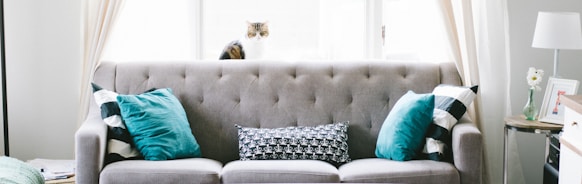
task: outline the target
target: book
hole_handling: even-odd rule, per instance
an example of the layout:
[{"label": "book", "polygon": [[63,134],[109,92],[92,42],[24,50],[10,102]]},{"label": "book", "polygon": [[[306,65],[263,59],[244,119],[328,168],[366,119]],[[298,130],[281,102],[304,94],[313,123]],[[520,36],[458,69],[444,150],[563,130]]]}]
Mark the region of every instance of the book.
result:
[{"label": "book", "polygon": [[40,171],[46,181],[60,179],[65,179],[74,176],[75,172],[75,160],[65,160],[45,159],[37,158],[26,162]]}]

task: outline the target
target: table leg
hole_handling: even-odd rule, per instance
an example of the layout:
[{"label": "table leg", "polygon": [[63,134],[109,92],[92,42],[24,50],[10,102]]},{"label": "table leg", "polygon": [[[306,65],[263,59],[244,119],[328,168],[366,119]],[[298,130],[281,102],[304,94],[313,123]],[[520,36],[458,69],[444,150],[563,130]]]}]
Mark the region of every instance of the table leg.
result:
[{"label": "table leg", "polygon": [[504,148],[503,165],[503,184],[507,184],[507,174],[508,160],[507,162],[508,156],[508,129],[505,125],[504,128]]},{"label": "table leg", "polygon": [[552,135],[552,133],[551,132],[547,132],[546,134],[545,132],[545,152],[544,157],[545,163],[547,163],[549,159],[550,143],[550,139]]}]

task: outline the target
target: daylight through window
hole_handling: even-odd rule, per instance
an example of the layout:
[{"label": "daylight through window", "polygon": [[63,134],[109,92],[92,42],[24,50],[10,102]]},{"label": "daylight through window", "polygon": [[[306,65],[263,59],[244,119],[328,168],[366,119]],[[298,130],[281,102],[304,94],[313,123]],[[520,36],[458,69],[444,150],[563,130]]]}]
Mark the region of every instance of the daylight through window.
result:
[{"label": "daylight through window", "polygon": [[[260,0],[209,0],[205,1],[175,0],[127,0],[105,51],[104,60],[130,61],[143,60],[211,60],[218,59],[227,43],[240,39],[246,34],[247,22],[267,22],[269,29],[269,35],[265,40],[264,58],[282,60],[323,60],[382,59],[439,62],[447,62],[451,61],[443,24],[440,18],[440,14],[435,0]],[[382,54],[371,54],[370,50],[378,50]]]}]

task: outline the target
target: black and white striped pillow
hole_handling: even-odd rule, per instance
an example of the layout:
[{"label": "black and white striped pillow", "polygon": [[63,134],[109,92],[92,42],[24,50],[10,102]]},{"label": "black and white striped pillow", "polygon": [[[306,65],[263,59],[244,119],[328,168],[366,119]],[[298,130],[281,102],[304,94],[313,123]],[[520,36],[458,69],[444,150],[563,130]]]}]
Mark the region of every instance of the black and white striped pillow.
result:
[{"label": "black and white striped pillow", "polygon": [[117,161],[129,159],[141,159],[141,155],[134,145],[132,138],[126,128],[121,116],[120,110],[116,98],[119,94],[112,91],[106,90],[96,84],[92,83],[94,98],[98,106],[100,106],[101,112],[101,116],[109,128],[108,134],[107,153],[105,160],[105,164],[111,163]]},{"label": "black and white striped pillow", "polygon": [[439,85],[432,91],[435,96],[435,108],[433,112],[433,122],[427,131],[425,147],[424,147],[423,152],[430,160],[443,161],[450,161],[450,156],[452,153],[450,149],[451,139],[451,135],[450,130],[466,112],[467,107],[471,104],[475,97],[479,87],[477,85],[469,87],[461,86],[443,85]]}]

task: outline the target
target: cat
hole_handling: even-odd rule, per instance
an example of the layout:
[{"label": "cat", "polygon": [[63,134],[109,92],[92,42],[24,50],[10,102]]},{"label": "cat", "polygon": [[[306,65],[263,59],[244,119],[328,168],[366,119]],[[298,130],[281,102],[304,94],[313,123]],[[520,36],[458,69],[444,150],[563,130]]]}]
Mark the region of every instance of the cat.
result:
[{"label": "cat", "polygon": [[247,29],[247,33],[241,39],[233,41],[227,44],[220,55],[219,60],[229,59],[262,59],[264,56],[266,41],[269,35],[269,29],[267,21],[263,22],[252,22],[247,21],[248,28]]}]

